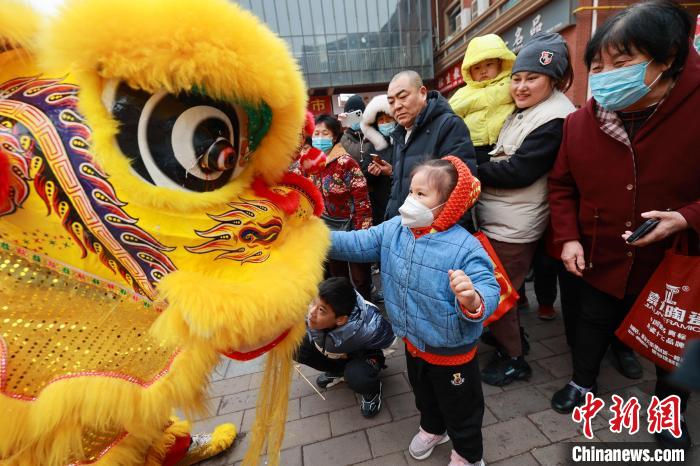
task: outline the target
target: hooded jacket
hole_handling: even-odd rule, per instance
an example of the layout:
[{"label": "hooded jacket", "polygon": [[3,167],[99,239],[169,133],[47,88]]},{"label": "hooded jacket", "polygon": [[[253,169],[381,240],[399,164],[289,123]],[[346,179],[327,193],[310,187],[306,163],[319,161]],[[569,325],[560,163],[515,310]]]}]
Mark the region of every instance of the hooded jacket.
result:
[{"label": "hooded jacket", "polygon": [[363,298],[360,294],[356,292],[356,304],[348,319],[346,324],[331,330],[314,330],[307,327],[309,338],[324,355],[330,358],[339,358],[347,354],[388,348],[392,343],[395,337],[390,324],[381,314],[376,306]]},{"label": "hooded jacket", "polygon": [[386,220],[398,215],[398,209],[409,194],[411,172],[415,166],[426,159],[437,159],[449,155],[454,155],[466,163],[472,173],[476,173],[476,160],[473,146],[466,126],[463,120],[453,112],[447,100],[438,91],[428,91],[426,105],[416,118],[410,137],[406,141],[406,129],[399,124],[391,136],[394,142],[394,147],[392,156],[393,164],[392,184],[391,195],[386,212]]},{"label": "hooded jacket", "polygon": [[377,225],[383,221],[391,190],[391,177],[382,175],[377,176],[368,172],[368,167],[372,160],[370,154],[377,154],[383,160],[393,165],[392,160],[393,143],[391,137],[386,137],[378,131],[377,118],[379,113],[384,113],[388,115],[392,114],[386,95],[377,95],[367,105],[362,117],[361,129],[365,137],[365,142],[362,146],[360,165],[367,181],[372,210],[373,224]]},{"label": "hooded jacket", "polygon": [[392,116],[391,108],[388,102],[387,95],[377,95],[368,103],[362,116],[362,120],[360,126],[362,132],[367,140],[373,145],[376,150],[381,151],[389,147],[392,141],[380,133],[377,127],[377,120],[379,112]]},{"label": "hooded jacket", "polygon": [[[407,339],[418,350],[436,355],[463,355],[472,350],[482,332],[482,321],[490,316],[499,304],[500,288],[496,280],[491,260],[479,241],[466,230],[456,223],[478,198],[478,182],[473,178],[458,183],[432,226],[420,232],[403,226],[398,216],[368,230],[348,232],[332,232],[331,258],[356,262],[380,262],[386,309],[396,336]],[[477,319],[469,318],[462,310],[451,288],[448,271],[452,269],[464,271],[470,278],[484,305],[484,312]]]},{"label": "hooded jacket", "polygon": [[[547,148],[546,153],[539,153],[537,146],[533,149],[538,160],[542,159],[543,163],[538,163],[539,172],[527,173],[534,177],[522,186],[515,187],[493,186],[485,179],[482,195],[477,205],[476,212],[479,227],[489,238],[508,243],[528,243],[538,241],[544,233],[549,220],[549,207],[547,197],[547,178],[549,170],[554,163],[561,139],[555,129],[561,127],[564,118],[576,109],[564,93],[556,90],[547,99],[531,107],[513,114],[509,117],[503,127],[489,161],[479,165],[479,176],[483,179],[490,175],[494,178],[508,174],[509,170],[519,165],[528,163],[530,145],[525,142],[531,142],[537,131],[557,119],[551,128],[549,144],[540,144],[541,148]],[[482,172],[487,173],[486,177],[482,176]]]},{"label": "hooded jacket", "polygon": [[[501,38],[494,33],[472,39],[467,48],[461,70],[464,81],[466,85],[457,91],[449,101],[450,105],[455,113],[463,119],[469,129],[472,141],[475,146],[491,145],[496,143],[500,131],[507,117],[514,111],[515,107],[510,92],[510,79],[511,71],[515,58],[515,54],[509,50]],[[478,82],[473,80],[469,69],[474,65],[485,59],[501,59],[501,71],[494,79]]]}]

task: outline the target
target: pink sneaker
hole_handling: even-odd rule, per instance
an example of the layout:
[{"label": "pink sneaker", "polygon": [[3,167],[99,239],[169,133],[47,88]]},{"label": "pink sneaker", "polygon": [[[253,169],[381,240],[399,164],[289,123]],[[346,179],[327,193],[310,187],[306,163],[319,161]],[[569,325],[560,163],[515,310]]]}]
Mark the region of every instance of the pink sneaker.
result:
[{"label": "pink sneaker", "polygon": [[422,460],[428,458],[431,454],[435,446],[445,443],[449,440],[449,438],[446,433],[441,435],[431,434],[426,432],[421,428],[419,428],[419,432],[413,437],[409,447],[409,454],[417,460]]},{"label": "pink sneaker", "polygon": [[460,455],[453,449],[451,452],[450,462],[448,466],[485,466],[485,462],[481,459],[475,463],[471,463],[465,459]]}]

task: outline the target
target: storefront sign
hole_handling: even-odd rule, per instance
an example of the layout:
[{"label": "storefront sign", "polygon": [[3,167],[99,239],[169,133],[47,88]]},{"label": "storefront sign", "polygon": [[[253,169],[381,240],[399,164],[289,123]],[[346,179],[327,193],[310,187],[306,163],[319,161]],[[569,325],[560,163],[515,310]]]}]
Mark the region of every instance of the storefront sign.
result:
[{"label": "storefront sign", "polygon": [[445,72],[438,77],[437,85],[439,92],[446,93],[464,84],[464,81],[461,72],[461,62],[456,64],[451,67]]},{"label": "storefront sign", "polygon": [[307,109],[315,116],[326,113],[331,115],[332,109],[331,96],[310,96],[308,102]]},{"label": "storefront sign", "polygon": [[572,0],[553,0],[539,10],[518,23],[518,24],[505,32],[500,34],[507,46],[516,52],[538,32],[558,32],[575,22],[574,14],[572,16]]}]

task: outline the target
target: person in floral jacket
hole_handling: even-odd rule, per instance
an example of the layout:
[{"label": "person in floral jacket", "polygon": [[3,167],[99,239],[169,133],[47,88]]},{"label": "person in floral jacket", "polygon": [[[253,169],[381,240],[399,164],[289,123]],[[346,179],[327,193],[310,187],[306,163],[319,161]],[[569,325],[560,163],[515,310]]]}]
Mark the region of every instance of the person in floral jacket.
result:
[{"label": "person in floral jacket", "polygon": [[[350,219],[354,230],[367,229],[372,226],[372,215],[366,180],[357,162],[350,156],[339,142],[343,132],[339,121],[331,115],[324,114],[316,117],[314,132],[312,138],[312,146],[326,153],[327,157],[325,167],[310,177],[323,196],[324,204],[324,215],[338,219]],[[328,267],[328,275],[349,277],[357,290],[365,299],[370,300],[372,284],[369,264],[357,263],[329,260]]]}]

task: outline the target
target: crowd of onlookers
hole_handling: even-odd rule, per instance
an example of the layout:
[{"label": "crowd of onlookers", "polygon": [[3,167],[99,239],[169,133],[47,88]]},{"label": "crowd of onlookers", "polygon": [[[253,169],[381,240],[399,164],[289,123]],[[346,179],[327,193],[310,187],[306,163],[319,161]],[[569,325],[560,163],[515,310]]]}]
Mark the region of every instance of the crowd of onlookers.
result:
[{"label": "crowd of onlookers", "polygon": [[[533,273],[541,320],[555,318],[553,304],[559,291],[566,338],[573,356],[572,380],[553,395],[551,405],[559,413],[569,413],[584,402],[587,392],[596,393],[600,364],[610,345],[623,375],[640,378],[643,371],[634,353],[613,335],[676,236],[685,234],[693,251],[700,231],[700,135],[696,113],[700,107],[700,60],[691,42],[691,20],[683,8],[671,0],[655,0],[632,5],[597,28],[584,53],[592,98],[577,110],[565,94],[574,79],[567,43],[556,33],[538,33],[515,55],[496,34],[474,38],[468,45],[461,71],[466,85],[447,100],[438,91],[428,91],[417,73],[404,70],[392,78],[385,95],[376,96],[366,104],[358,94],[348,100],[341,116],[321,115],[305,125],[303,147],[291,170],[311,178],[324,196],[324,220],[333,232],[327,272],[330,279],[324,281],[308,315],[309,331],[297,359],[324,372],[316,382],[324,388],[344,380],[362,396],[361,414],[373,417],[381,408],[381,381],[378,376],[384,362],[383,351],[398,337],[406,346],[407,372],[421,417],[419,430],[410,443],[409,454],[418,459],[427,458],[437,444],[452,440],[451,465],[483,464],[481,426],[484,409],[481,382],[498,386],[531,377],[526,329],[521,325],[516,304],[484,329],[484,323],[499,306],[500,288],[483,241],[489,242],[514,290],[521,289],[529,273]],[[690,392],[668,382],[666,371],[657,366],[656,396],[679,395],[683,412]],[[684,421],[680,439],[663,432],[656,436],[664,446],[688,448],[691,439]],[[493,358],[480,372],[476,354],[479,340],[498,347]],[[636,241],[625,240],[650,217],[659,221],[654,229]],[[384,301],[386,319],[371,302]],[[372,270],[380,274],[379,288],[372,287]]]}]

